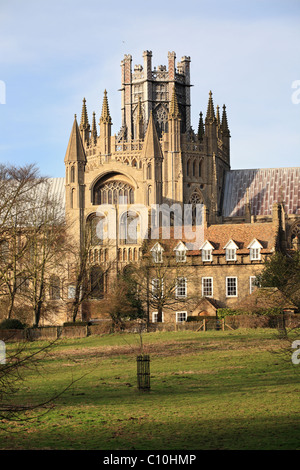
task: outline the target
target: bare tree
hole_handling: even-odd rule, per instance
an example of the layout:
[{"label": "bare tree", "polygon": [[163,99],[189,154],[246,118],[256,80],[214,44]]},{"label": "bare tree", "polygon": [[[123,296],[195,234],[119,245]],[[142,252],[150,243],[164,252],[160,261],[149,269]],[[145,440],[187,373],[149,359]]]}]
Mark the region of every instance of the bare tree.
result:
[{"label": "bare tree", "polygon": [[16,298],[26,285],[27,281],[22,262],[28,248],[27,240],[24,236],[28,223],[27,219],[29,212],[28,207],[32,198],[32,191],[43,183],[45,179],[39,175],[38,169],[33,165],[29,165],[22,167],[17,167],[10,165],[0,165],[0,298],[6,309],[6,317],[11,318],[14,309]]},{"label": "bare tree", "polygon": [[[113,254],[115,245],[113,240],[103,240],[98,237],[96,228],[99,221],[97,216],[82,224],[80,241],[77,242],[70,238],[68,245],[68,260],[71,272],[70,281],[72,284],[73,294],[68,301],[71,303],[71,311],[72,321],[75,322],[82,306],[84,302],[92,298],[99,299],[103,298],[105,294],[107,278],[109,273],[116,264],[116,256]],[[101,259],[100,253],[102,253],[104,259]],[[110,253],[110,260],[108,258]]]},{"label": "bare tree", "polygon": [[50,280],[52,275],[59,271],[63,272],[63,262],[66,250],[65,237],[65,218],[61,207],[61,203],[51,189],[51,181],[39,175],[38,171],[33,165],[22,168],[8,167],[1,166],[0,171],[0,193],[2,197],[0,211],[0,297],[2,304],[6,310],[6,317],[25,315],[25,310],[36,327],[38,326],[43,313],[52,308],[50,303],[46,304],[50,287]]},{"label": "bare tree", "polygon": [[[50,293],[50,288],[54,289],[53,284],[51,287],[51,280],[55,274],[60,273],[64,271],[63,264],[66,257],[66,228],[64,215],[61,210],[61,206],[60,202],[55,195],[51,193],[51,187],[47,181],[33,189],[32,194],[32,199],[30,202],[30,215],[27,220],[27,227],[25,232],[26,244],[28,248],[22,262],[25,276],[28,281],[26,287],[23,291],[23,296],[30,305],[34,319],[34,326],[38,326],[47,304],[47,309],[51,308],[51,303],[45,303]],[[57,297],[52,295],[52,301]]]},{"label": "bare tree", "polygon": [[[160,240],[151,248],[149,243],[145,242],[143,249],[143,257],[137,265],[130,265],[123,274],[123,281],[126,281],[128,288],[126,292],[127,299],[131,301],[135,313],[139,308],[142,316],[150,321],[150,312],[157,312],[157,322],[163,322],[163,311],[168,310],[175,311],[195,305],[199,299],[196,287],[197,281],[192,268],[187,261],[185,250],[182,252],[182,256],[179,256],[174,252],[173,245]],[[126,317],[127,302],[124,302],[124,314]]]}]

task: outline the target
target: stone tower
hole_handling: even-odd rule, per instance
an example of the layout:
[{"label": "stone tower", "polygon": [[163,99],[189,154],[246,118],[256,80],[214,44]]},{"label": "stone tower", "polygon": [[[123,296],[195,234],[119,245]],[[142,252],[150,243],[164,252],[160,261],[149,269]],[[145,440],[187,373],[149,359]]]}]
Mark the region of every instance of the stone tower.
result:
[{"label": "stone tower", "polygon": [[125,135],[128,140],[136,139],[136,125],[140,100],[144,124],[144,133],[151,113],[152,112],[158,135],[160,139],[163,132],[168,132],[168,117],[170,101],[174,87],[177,95],[179,108],[182,117],[181,124],[181,128],[182,134],[190,129],[190,57],[183,57],[177,65],[177,70],[175,65],[176,55],[173,51],[168,53],[168,69],[165,65],[160,65],[152,70],[152,51],[144,51],[143,56],[144,61],[142,65],[135,65],[132,72],[132,55],[125,55],[121,65],[121,75],[122,127],[119,136],[121,140]]},{"label": "stone tower", "polygon": [[[121,85],[121,102],[122,126],[117,135],[112,135],[112,120],[110,115],[108,93],[104,91],[98,130],[94,111],[90,127],[86,100],[83,99],[81,121],[79,127],[75,118],[65,159],[66,173],[66,211],[75,221],[76,231],[80,234],[83,224],[95,217],[102,205],[109,204],[114,206],[120,220],[127,222],[132,219],[134,211],[138,220],[140,216],[137,205],[145,207],[149,210],[153,204],[193,204],[202,203],[206,205],[209,223],[221,222],[220,212],[221,208],[225,172],[230,169],[230,136],[225,105],[220,118],[219,106],[215,109],[211,91],[209,95],[206,116],[201,111],[196,133],[191,125],[190,80],[190,58],[185,56],[176,66],[176,56],[174,52],[168,52],[168,67],[161,65],[152,69],[152,52],[146,50],[143,55],[144,65],[136,65],[132,71],[132,55],[126,55],[121,63],[122,78]],[[136,226],[137,234],[128,240],[120,236],[115,242],[113,251],[118,254],[119,265],[138,258],[141,242],[142,231],[140,221]],[[125,229],[122,225],[119,234]],[[127,211],[123,208],[125,200]]]}]

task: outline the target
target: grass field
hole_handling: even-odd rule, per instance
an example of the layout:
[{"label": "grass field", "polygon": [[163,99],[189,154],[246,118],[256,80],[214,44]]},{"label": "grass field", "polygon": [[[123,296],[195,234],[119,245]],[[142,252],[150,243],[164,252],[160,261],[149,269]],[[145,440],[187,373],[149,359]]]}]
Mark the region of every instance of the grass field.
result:
[{"label": "grass field", "polygon": [[[300,449],[299,435],[300,425],[300,366],[291,364],[291,354],[283,352],[288,344],[278,338],[276,330],[263,329],[251,330],[226,331],[153,333],[143,334],[144,352],[151,355],[151,392],[141,392],[137,390],[136,357],[139,352],[139,335],[129,334],[111,335],[59,341],[44,360],[38,374],[33,370],[28,370],[21,390],[14,399],[19,403],[39,403],[58,393],[74,380],[78,380],[56,400],[46,413],[27,413],[26,420],[14,423],[2,421],[0,432],[0,449],[21,449],[132,450],[247,450]],[[29,348],[38,348],[43,343],[31,343]]]}]

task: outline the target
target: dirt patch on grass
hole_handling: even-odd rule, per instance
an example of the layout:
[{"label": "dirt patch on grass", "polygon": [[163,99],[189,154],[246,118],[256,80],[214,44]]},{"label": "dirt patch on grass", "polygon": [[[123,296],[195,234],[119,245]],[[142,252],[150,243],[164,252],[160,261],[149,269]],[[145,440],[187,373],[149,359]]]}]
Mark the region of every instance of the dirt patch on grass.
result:
[{"label": "dirt patch on grass", "polygon": [[[168,357],[173,356],[198,354],[202,352],[215,351],[229,351],[227,350],[237,351],[254,349],[259,350],[266,350],[271,351],[278,348],[278,342],[274,341],[266,343],[258,340],[246,342],[234,341],[208,341],[190,340],[188,341],[171,341],[148,344],[144,344],[144,353],[159,357],[163,356]],[[51,356],[56,359],[63,358],[67,359],[71,357],[73,361],[78,362],[87,358],[107,358],[117,356],[124,356],[137,355],[141,354],[141,348],[137,345],[123,344],[125,345],[83,347],[79,347],[64,349],[55,349],[51,352]]]}]

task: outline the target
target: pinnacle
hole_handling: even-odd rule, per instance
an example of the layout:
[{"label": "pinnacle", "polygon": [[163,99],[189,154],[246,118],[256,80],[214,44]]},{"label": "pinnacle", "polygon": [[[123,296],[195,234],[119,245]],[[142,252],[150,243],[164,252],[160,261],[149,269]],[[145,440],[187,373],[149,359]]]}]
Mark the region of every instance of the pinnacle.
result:
[{"label": "pinnacle", "polygon": [[102,109],[102,113],[101,115],[100,122],[105,123],[112,124],[109,110],[109,108],[107,96],[107,92],[105,88],[104,95]]},{"label": "pinnacle", "polygon": [[85,129],[89,128],[88,115],[87,113],[86,100],[84,97],[83,99],[82,111],[81,116],[80,129]]},{"label": "pinnacle", "polygon": [[204,127],[203,118],[203,114],[204,113],[200,112],[199,124],[198,129],[198,138],[201,142],[203,140],[204,132],[205,134]]},{"label": "pinnacle", "polygon": [[226,107],[224,104],[223,106],[222,121],[221,126],[222,132],[227,133],[228,133],[229,136],[229,129],[227,119]]},{"label": "pinnacle", "polygon": [[210,90],[209,95],[208,105],[207,109],[206,120],[215,121],[216,118],[215,117],[214,105],[213,102],[212,93]]},{"label": "pinnacle", "polygon": [[92,128],[91,132],[91,136],[94,143],[95,143],[97,139],[97,135],[96,120],[95,116],[96,116],[95,112],[93,112]]},{"label": "pinnacle", "polygon": [[180,115],[177,98],[175,87],[174,85],[173,89],[172,96],[169,113],[169,119],[180,119]]}]

